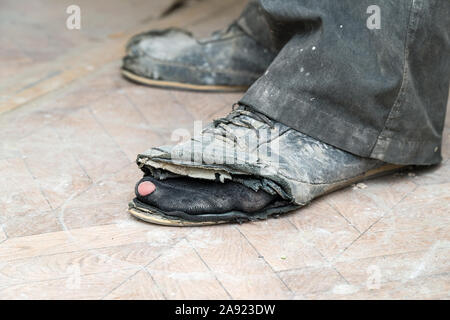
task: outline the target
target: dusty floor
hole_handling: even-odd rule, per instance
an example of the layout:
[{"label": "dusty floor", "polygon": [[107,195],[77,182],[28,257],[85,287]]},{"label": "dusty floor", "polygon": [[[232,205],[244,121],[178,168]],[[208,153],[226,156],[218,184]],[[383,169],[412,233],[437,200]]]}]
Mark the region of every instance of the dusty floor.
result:
[{"label": "dusty floor", "polygon": [[172,25],[185,26],[202,36],[227,24],[243,8],[242,0],[215,0],[195,2],[162,18],[156,19],[170,5],[169,1],[136,0],[132,1],[78,1],[82,9],[82,29],[78,31],[65,29],[67,1],[33,1],[8,1],[0,4],[1,51],[0,55],[0,298],[126,299],[131,298],[159,299],[200,298],[240,299],[357,298],[450,298],[450,117],[447,116],[443,164],[436,168],[378,179],[334,193],[295,213],[263,222],[188,229],[161,227],[140,222],[129,216],[126,210],[140,172],[134,163],[136,154],[150,147],[170,142],[170,133],[177,128],[193,129],[193,120],[206,120],[226,113],[241,94],[208,94],[161,90],[135,85],[121,78],[118,71],[124,45],[129,36],[139,31]]}]

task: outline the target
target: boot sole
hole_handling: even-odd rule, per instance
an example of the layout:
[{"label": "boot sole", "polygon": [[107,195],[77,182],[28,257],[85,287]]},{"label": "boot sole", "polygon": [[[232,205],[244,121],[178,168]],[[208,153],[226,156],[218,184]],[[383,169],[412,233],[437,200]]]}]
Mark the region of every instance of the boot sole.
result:
[{"label": "boot sole", "polygon": [[[150,223],[167,226],[185,227],[204,226],[222,224],[237,221],[263,220],[268,218],[276,213],[280,213],[280,210],[253,215],[252,216],[241,213],[235,216],[228,214],[221,214],[207,215],[210,217],[216,218],[215,221],[192,221],[178,217],[171,216],[147,205],[141,204],[135,201],[130,203],[129,213],[136,218]],[[315,198],[316,199],[335,191],[363,181],[394,173],[407,166],[389,164],[379,168],[371,170],[361,175],[345,181],[333,184],[321,195]],[[285,212],[294,210],[302,206],[290,206],[281,210]],[[202,216],[192,216],[192,218],[198,219],[202,219]],[[220,220],[224,215],[228,215],[226,219]],[[205,216],[203,219],[207,219]]]},{"label": "boot sole", "polygon": [[133,73],[123,69],[121,71],[123,76],[128,79],[134,82],[141,84],[157,87],[169,89],[179,89],[191,91],[206,92],[240,92],[248,90],[248,86],[235,86],[213,85],[198,85],[178,82],[157,80],[151,79],[137,75]]}]

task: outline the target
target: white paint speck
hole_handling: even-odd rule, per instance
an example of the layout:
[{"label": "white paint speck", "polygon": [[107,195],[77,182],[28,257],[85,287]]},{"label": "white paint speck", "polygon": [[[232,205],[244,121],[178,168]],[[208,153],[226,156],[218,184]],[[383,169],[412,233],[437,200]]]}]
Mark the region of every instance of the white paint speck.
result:
[{"label": "white paint speck", "polygon": [[363,183],[359,183],[355,185],[354,184],[353,190],[362,189],[366,189],[367,187],[367,185]]},{"label": "white paint speck", "polygon": [[316,49],[315,45],[314,47],[313,45],[312,50],[315,51]]}]

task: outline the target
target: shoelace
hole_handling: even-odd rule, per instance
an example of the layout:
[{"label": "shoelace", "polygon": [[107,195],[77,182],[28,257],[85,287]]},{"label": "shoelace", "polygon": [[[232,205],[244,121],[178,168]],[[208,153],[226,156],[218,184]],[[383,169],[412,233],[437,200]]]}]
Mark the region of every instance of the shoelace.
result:
[{"label": "shoelace", "polygon": [[231,111],[226,117],[220,118],[213,120],[213,127],[207,128],[203,131],[206,132],[213,133],[213,134],[226,139],[231,139],[233,143],[239,143],[238,139],[234,132],[232,128],[229,127],[229,124],[250,129],[251,130],[255,130],[258,139],[259,137],[259,132],[257,128],[249,121],[245,117],[251,118],[258,121],[267,124],[272,130],[274,127],[273,121],[268,117],[261,113],[256,111],[250,107],[238,103],[234,103]]}]

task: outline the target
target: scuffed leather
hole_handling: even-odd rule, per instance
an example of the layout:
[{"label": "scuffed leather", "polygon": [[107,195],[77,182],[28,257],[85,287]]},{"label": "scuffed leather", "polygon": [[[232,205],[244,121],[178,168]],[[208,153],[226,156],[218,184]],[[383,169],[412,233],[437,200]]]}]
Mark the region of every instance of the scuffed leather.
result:
[{"label": "scuffed leather", "polygon": [[159,31],[152,31],[137,35],[131,39],[127,46],[127,54],[123,61],[123,69],[150,79],[202,85],[250,86],[254,81],[262,75],[275,56],[274,52],[264,47],[248,35],[236,24],[232,24],[226,31],[214,33],[211,38],[203,40],[197,40],[187,31],[173,28]]},{"label": "scuffed leather", "polygon": [[[256,113],[247,109],[240,108],[221,121],[212,124],[199,135],[184,143],[153,148],[137,156],[137,163],[145,171],[156,175],[162,171],[197,178],[214,180],[219,176],[222,181],[228,179],[242,183],[255,190],[261,189],[272,194],[278,194],[284,199],[296,204],[301,205],[326,192],[336,184],[359,176],[368,171],[382,166],[384,162],[377,160],[359,157],[316,140],[275,121],[268,123],[255,117]],[[226,159],[225,163],[214,163],[214,159]],[[229,137],[225,139],[223,132],[229,132]]]}]

